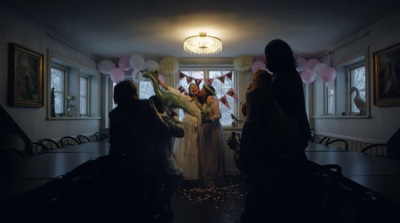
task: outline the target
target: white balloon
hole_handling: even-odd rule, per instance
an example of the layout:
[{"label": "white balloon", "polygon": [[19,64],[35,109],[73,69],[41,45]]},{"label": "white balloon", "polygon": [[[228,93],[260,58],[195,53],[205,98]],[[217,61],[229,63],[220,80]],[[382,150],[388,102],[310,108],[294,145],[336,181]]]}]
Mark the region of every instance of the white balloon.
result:
[{"label": "white balloon", "polygon": [[321,70],[327,67],[328,67],[328,65],[324,63],[319,63],[315,65],[313,69],[314,70],[312,70],[315,75],[320,76],[320,74]]},{"label": "white balloon", "polygon": [[132,79],[137,83],[138,83],[144,80],[143,73],[139,71],[143,70],[141,69],[143,68],[137,68],[139,69],[134,69],[132,73]]},{"label": "white balloon", "polygon": [[129,62],[132,68],[136,69],[138,68],[142,68],[144,66],[145,62],[145,59],[140,55],[138,54],[134,54],[130,57]]},{"label": "white balloon", "polygon": [[154,71],[159,69],[159,65],[156,61],[152,60],[148,60],[148,62],[147,60],[144,66],[144,68],[150,70],[150,71]]},{"label": "white balloon", "polygon": [[297,57],[296,59],[297,67],[296,69],[298,72],[303,71],[305,63],[306,63],[306,59],[302,57]]},{"label": "white balloon", "polygon": [[102,60],[98,65],[98,69],[100,73],[105,74],[110,74],[111,72],[116,66],[112,61],[108,60]]},{"label": "white balloon", "polygon": [[330,89],[334,89],[334,86],[335,80],[331,80],[333,81],[325,82],[325,85]]}]

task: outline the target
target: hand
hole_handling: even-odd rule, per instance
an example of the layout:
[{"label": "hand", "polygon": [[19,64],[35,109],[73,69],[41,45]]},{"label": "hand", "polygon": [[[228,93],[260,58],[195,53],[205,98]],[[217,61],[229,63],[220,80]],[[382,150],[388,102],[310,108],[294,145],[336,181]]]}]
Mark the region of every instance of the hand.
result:
[{"label": "hand", "polygon": [[174,117],[177,116],[177,112],[176,111],[172,109],[168,109],[167,112],[167,113],[170,117]]}]

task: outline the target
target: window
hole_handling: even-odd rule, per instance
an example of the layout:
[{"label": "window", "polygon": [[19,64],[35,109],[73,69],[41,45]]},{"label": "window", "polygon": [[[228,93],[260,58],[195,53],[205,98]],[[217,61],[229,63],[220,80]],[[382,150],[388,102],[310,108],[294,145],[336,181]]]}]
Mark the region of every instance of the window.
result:
[{"label": "window", "polygon": [[[368,106],[369,106],[368,96],[369,88],[368,80],[369,64],[368,58],[369,52],[369,48],[348,54],[347,52],[341,57],[335,57],[333,65],[336,71],[336,77],[334,81],[326,83],[319,79],[314,82],[313,94],[315,118],[370,118]],[[362,101],[361,105],[365,111],[360,111],[360,105],[357,101],[358,106],[354,103],[354,99],[358,93],[359,101]],[[352,87],[358,88],[352,91]]]},{"label": "window", "polygon": [[57,67],[51,67],[51,88],[53,92],[54,102],[54,110],[55,114],[60,115],[64,114],[65,100],[65,94],[66,96],[65,87],[65,82],[67,74],[67,70]]},{"label": "window", "polygon": [[333,82],[329,84],[325,84],[325,92],[327,97],[326,104],[326,115],[335,115],[336,111],[335,113],[336,108],[335,103],[335,81],[333,81]]},{"label": "window", "polygon": [[359,63],[348,67],[347,71],[348,73],[348,77],[350,85],[350,91],[349,89],[350,95],[350,104],[349,108],[350,110],[350,114],[360,114],[360,110],[357,106],[354,101],[356,100],[360,100],[361,98],[361,101],[366,102],[366,82],[365,67],[363,63]]},{"label": "window", "polygon": [[[234,73],[231,69],[211,68],[205,69],[183,69],[179,71],[188,77],[192,77],[194,79],[189,83],[187,82],[187,78],[181,78],[178,82],[178,88],[182,87],[186,91],[188,92],[188,88],[190,83],[195,83],[195,79],[201,79],[200,88],[202,88],[204,83],[204,79],[212,79],[212,85],[216,91],[216,97],[221,100],[223,98],[227,100],[225,104],[219,101],[219,107],[222,113],[221,122],[222,125],[231,125],[232,121],[231,114],[237,115],[235,111],[238,103],[233,97],[227,95],[227,93],[231,88],[236,92],[236,81]],[[179,112],[179,117],[182,118],[183,116],[183,112],[181,108]],[[225,75],[232,74],[230,79]]]},{"label": "window", "polygon": [[87,67],[61,56],[53,51],[49,50],[48,52],[49,56],[48,70],[52,73],[49,76],[47,84],[48,94],[52,97],[48,97],[47,116],[48,120],[65,119],[98,119],[100,116],[100,101],[101,93],[100,91],[101,77],[99,72],[93,68]]},{"label": "window", "polygon": [[79,99],[80,107],[80,116],[88,116],[88,106],[89,84],[89,78],[87,77],[80,77],[80,101]]},{"label": "window", "polygon": [[142,99],[148,99],[152,96],[155,95],[153,83],[152,82],[148,80],[145,80],[140,82],[138,88],[139,86],[138,92],[139,90],[139,98]]}]

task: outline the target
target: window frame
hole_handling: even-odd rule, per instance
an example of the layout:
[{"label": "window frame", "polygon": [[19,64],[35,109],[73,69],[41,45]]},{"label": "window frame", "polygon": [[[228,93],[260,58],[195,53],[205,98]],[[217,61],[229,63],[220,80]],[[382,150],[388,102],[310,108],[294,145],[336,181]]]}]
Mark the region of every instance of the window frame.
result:
[{"label": "window frame", "polygon": [[[236,71],[233,66],[215,66],[209,65],[211,66],[181,66],[179,70],[179,72],[190,71],[204,71],[204,75],[203,79],[202,84],[204,84],[204,79],[209,78],[210,74],[210,71],[228,71],[228,72],[232,71],[233,80],[232,87],[235,91],[238,97],[239,97],[239,82],[237,69]],[[235,117],[239,117],[239,113],[240,97],[239,100],[233,100],[234,104],[233,113]],[[222,127],[227,128],[227,127],[231,127],[231,123],[227,124],[223,124],[222,121],[222,116],[220,121],[222,126]],[[177,77],[175,83],[175,87],[177,90],[179,84],[179,80]],[[226,106],[221,103],[219,105],[221,110],[222,106]],[[179,116],[180,120],[183,117]],[[185,89],[186,91],[189,89]]]},{"label": "window frame", "polygon": [[[101,119],[100,113],[101,111],[101,93],[100,89],[101,85],[101,75],[96,69],[90,68],[67,58],[48,48],[47,64],[46,66],[49,73],[48,77],[46,81],[47,103],[46,109],[47,113],[46,120],[63,120],[86,119]],[[65,95],[64,96],[64,108],[63,115],[52,116],[51,109],[51,68],[53,67],[65,70],[67,74],[64,80]],[[88,78],[88,100],[86,101],[87,105],[87,115],[83,116],[80,115],[80,77],[84,77]],[[67,115],[67,110],[70,105],[74,105],[72,115]]]},{"label": "window frame", "polygon": [[86,79],[86,101],[85,105],[86,109],[86,114],[81,114],[81,108],[82,104],[81,101],[82,93],[81,95],[81,90],[79,90],[79,116],[83,116],[85,117],[89,116],[90,112],[90,90],[91,92],[90,85],[90,77],[86,75],[80,75],[79,80],[79,84],[81,84],[81,78]]},{"label": "window frame", "polygon": [[[318,78],[313,84],[313,101],[314,119],[371,119],[370,85],[370,81],[372,81],[372,75],[370,75],[370,52],[369,47],[362,49],[344,56],[339,59],[333,58],[330,60],[334,61],[332,65],[336,70],[337,73],[335,81],[335,92],[336,98],[335,109],[336,115],[326,115],[326,106],[325,104],[327,99],[326,97],[327,95],[324,88],[326,84]],[[346,68],[352,65],[359,63],[363,63],[365,67],[366,85],[366,97],[367,107],[365,115],[355,115],[349,113],[350,97],[350,85],[348,81],[348,76]],[[325,60],[330,59],[326,57]],[[320,104],[324,106],[319,107]]]},{"label": "window frame", "polygon": [[353,101],[353,97],[351,93],[350,95],[350,89],[352,86],[352,78],[351,71],[359,68],[364,67],[364,72],[365,84],[364,88],[365,94],[365,99],[367,102],[367,79],[366,66],[363,60],[362,61],[356,62],[352,63],[345,67],[345,69],[347,76],[347,82],[348,86],[347,87],[348,95],[347,102],[348,100],[347,106],[347,110],[349,115],[357,115],[359,114],[359,110],[358,112],[354,112],[353,109],[354,102]]},{"label": "window frame", "polygon": [[337,93],[336,86],[336,78],[334,81],[333,94],[331,97],[332,97],[334,108],[333,107],[334,112],[332,113],[330,113],[329,103],[329,99],[330,95],[329,94],[329,89],[327,85],[327,84],[324,83],[324,95],[325,93],[324,102],[324,114],[327,116],[336,116],[337,114],[337,104],[336,106],[337,101],[336,98],[337,96],[336,91]]},{"label": "window frame", "polygon": [[[56,116],[61,116],[61,114],[65,115],[66,111],[67,103],[68,87],[67,86],[69,71],[69,69],[61,65],[57,64],[51,64],[50,70],[50,82],[49,86],[50,90],[50,95],[51,93],[51,87],[52,89],[51,82],[51,75],[52,70],[51,69],[54,69],[59,70],[63,72],[63,90],[62,97],[63,95],[62,104],[62,112],[60,113],[56,113],[55,112]],[[50,105],[51,107],[51,104]]]}]

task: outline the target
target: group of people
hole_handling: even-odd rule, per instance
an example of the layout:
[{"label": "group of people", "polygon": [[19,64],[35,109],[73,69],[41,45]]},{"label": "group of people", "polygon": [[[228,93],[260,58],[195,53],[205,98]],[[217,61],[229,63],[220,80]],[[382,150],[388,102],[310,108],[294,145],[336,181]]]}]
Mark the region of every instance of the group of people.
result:
[{"label": "group of people", "polygon": [[179,96],[190,111],[185,114],[181,123],[174,109],[166,108],[162,98],[155,95],[146,100],[139,100],[137,87],[133,81],[125,80],[116,85],[114,89],[114,101],[118,106],[109,113],[110,121],[110,156],[128,156],[133,162],[141,177],[140,181],[144,185],[146,197],[144,201],[151,211],[148,213],[161,221],[173,219],[173,212],[171,206],[171,199],[173,195],[179,188],[184,179],[189,180],[198,180],[205,186],[214,186],[224,180],[225,171],[224,158],[224,141],[222,129],[220,122],[221,114],[215,95],[215,89],[211,86],[206,85],[200,90],[198,85],[192,83],[189,87],[190,95],[182,95],[179,90],[170,87],[158,79],[158,83],[168,91]]},{"label": "group of people", "polygon": [[215,89],[211,86],[205,84],[201,90],[196,83],[189,84],[189,95],[184,95],[178,90],[173,88],[158,79],[158,83],[169,92],[177,95],[186,103],[193,114],[185,113],[182,121],[185,131],[185,137],[181,138],[177,138],[174,148],[174,154],[176,159],[177,165],[183,169],[185,180],[201,180],[204,186],[213,186],[223,182],[225,173],[224,138],[221,123],[220,124],[221,113],[216,96]]},{"label": "group of people", "polygon": [[[189,84],[189,95],[185,95],[157,79],[158,83],[168,92],[179,96],[189,110],[180,122],[173,109],[166,109],[161,98],[153,96],[148,100],[139,100],[136,85],[131,81],[122,81],[114,87],[114,102],[119,105],[110,113],[110,155],[125,155],[131,158],[142,175],[150,194],[155,195],[148,198],[149,202],[158,204],[154,213],[163,216],[173,216],[170,203],[171,196],[176,192],[183,180],[201,180],[205,186],[213,186],[224,180],[225,170],[224,159],[224,138],[220,122],[221,114],[215,95],[215,89],[207,84],[201,89],[195,83]],[[284,220],[300,217],[305,211],[306,205],[299,200],[305,198],[300,191],[292,189],[302,187],[300,172],[306,165],[305,149],[311,137],[311,133],[306,112],[302,81],[296,69],[296,63],[290,46],[282,40],[277,39],[268,43],[265,49],[267,70],[260,70],[254,73],[253,80],[246,94],[246,105],[244,112],[247,116],[242,132],[240,147],[240,167],[249,188],[241,222],[257,222],[261,219],[266,219],[266,211],[270,217],[280,217]],[[293,215],[287,214],[288,210],[295,210]]]}]

